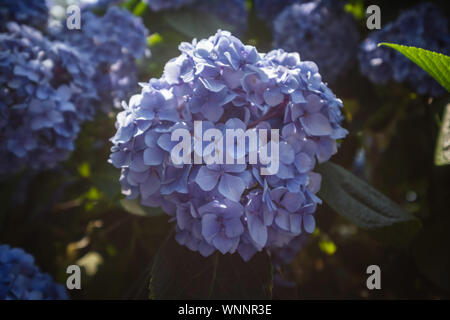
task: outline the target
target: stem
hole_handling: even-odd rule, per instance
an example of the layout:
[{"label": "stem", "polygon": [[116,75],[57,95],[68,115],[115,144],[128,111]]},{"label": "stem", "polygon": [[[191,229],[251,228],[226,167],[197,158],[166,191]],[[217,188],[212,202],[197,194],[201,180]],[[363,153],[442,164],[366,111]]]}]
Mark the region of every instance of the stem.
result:
[{"label": "stem", "polygon": [[252,128],[259,124],[260,122],[268,120],[280,114],[285,110],[288,101],[289,100],[285,98],[283,102],[279,105],[268,112],[261,118],[253,122],[248,125],[248,128]]}]

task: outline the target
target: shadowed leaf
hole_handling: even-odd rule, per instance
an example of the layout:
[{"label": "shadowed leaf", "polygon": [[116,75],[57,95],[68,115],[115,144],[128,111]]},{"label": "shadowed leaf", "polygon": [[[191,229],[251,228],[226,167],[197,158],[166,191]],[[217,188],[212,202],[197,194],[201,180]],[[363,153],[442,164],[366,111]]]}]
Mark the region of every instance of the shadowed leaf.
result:
[{"label": "shadowed leaf", "polygon": [[318,172],[322,174],[322,184],[319,196],[334,210],[358,226],[369,231],[377,238],[383,241],[393,244],[402,245],[408,243],[416,234],[421,226],[420,221],[411,214],[405,211],[397,204],[368,184],[343,168],[330,162],[326,162],[318,166]]}]

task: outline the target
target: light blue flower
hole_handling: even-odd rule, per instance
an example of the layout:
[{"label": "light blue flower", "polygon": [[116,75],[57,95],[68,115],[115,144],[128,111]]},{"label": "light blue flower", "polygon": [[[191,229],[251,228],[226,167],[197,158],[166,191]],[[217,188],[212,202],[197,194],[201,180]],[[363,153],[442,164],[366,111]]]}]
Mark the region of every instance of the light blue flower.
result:
[{"label": "light blue flower", "polygon": [[273,23],[273,30],[274,46],[282,48],[288,51],[294,51],[298,52],[303,60],[312,60],[317,64],[325,80],[332,82],[340,75],[350,68],[356,57],[355,53],[357,48],[359,37],[355,22],[352,16],[347,13],[343,10],[343,3],[339,1],[320,0],[307,2],[295,3],[285,8],[276,18]]},{"label": "light blue flower", "polygon": [[[122,193],[130,199],[139,199],[143,205],[162,208],[176,223],[176,241],[207,257],[216,250],[224,254],[237,252],[247,261],[257,252],[282,247],[301,234],[311,233],[315,227],[314,212],[321,201],[315,194],[319,191],[321,179],[319,174],[313,172],[316,162],[326,161],[337,152],[337,140],[345,137],[347,131],[341,127],[342,115],[342,103],[323,82],[314,62],[302,61],[299,55],[278,49],[265,54],[259,53],[254,47],[246,45],[226,31],[220,31],[207,39],[179,44],[181,55],[167,62],[162,77],[141,85],[142,91],[123,104],[123,111],[117,115],[116,134],[112,139],[110,162],[121,171]],[[206,157],[221,151],[235,160],[247,158],[257,147],[246,144],[244,149],[234,145],[228,146],[223,138],[214,141],[211,148],[206,148],[211,145],[194,131],[194,121],[202,121],[202,130],[215,129],[223,135],[228,129],[281,130],[280,141],[274,142],[269,134],[268,149],[276,142],[279,148],[279,170],[272,175],[260,176],[261,164],[209,164],[203,163],[173,164],[170,154],[178,141],[171,141],[171,133],[178,128],[186,129],[191,134],[189,156]]]},{"label": "light blue flower", "polygon": [[199,213],[201,217],[202,225],[202,234],[207,242],[219,250],[222,254],[235,252],[239,244],[239,237],[244,232],[244,228],[240,218],[243,213],[243,207],[238,203],[225,199],[221,202],[216,200],[199,208]]},{"label": "light blue flower", "polygon": [[244,180],[238,175],[246,170],[246,164],[240,165],[224,165],[214,165],[202,166],[199,171],[195,180],[203,191],[212,191],[217,185],[219,193],[228,199],[234,201],[239,202],[242,194],[246,187]]}]

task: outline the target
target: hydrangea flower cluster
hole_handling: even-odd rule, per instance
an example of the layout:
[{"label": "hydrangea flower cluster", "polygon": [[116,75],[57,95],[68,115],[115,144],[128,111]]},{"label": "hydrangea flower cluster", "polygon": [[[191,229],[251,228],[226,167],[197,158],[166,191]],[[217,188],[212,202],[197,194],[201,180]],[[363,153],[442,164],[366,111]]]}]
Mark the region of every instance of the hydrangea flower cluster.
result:
[{"label": "hydrangea flower cluster", "polygon": [[33,256],[25,252],[19,248],[12,248],[7,245],[0,245],[0,300],[65,300],[69,298],[67,292],[63,286],[55,283],[50,275],[46,273],[42,273],[35,264]]},{"label": "hydrangea flower cluster", "polygon": [[[66,158],[72,150],[82,122],[91,119],[98,109],[109,110],[113,104],[120,106],[120,101],[129,97],[137,88],[135,59],[143,57],[147,52],[147,30],[141,21],[126,10],[110,7],[104,16],[99,17],[86,10],[82,12],[83,30],[69,30],[49,28],[46,35],[31,27],[10,22],[0,37],[0,137],[0,175],[13,174],[25,166],[38,170],[51,168]],[[12,15],[13,9],[28,5],[28,1],[20,0],[7,7],[8,17]]]},{"label": "hydrangea flower cluster", "polygon": [[[315,195],[320,188],[321,176],[313,171],[316,163],[327,161],[337,150],[336,140],[346,136],[347,131],[340,126],[342,103],[322,81],[317,65],[310,61],[301,61],[298,53],[288,53],[280,49],[264,54],[257,51],[255,47],[246,45],[226,31],[220,31],[207,39],[180,44],[181,55],[167,62],[162,77],[142,84],[142,91],[123,104],[124,110],[118,114],[110,162],[121,171],[120,181],[123,193],[130,199],[140,198],[141,204],[152,207],[160,206],[176,223],[176,241],[207,257],[216,250],[224,254],[238,252],[246,260],[262,249],[283,247],[300,234],[313,232],[315,225],[314,213],[321,200]],[[279,150],[279,170],[271,175],[260,175],[261,164],[195,164],[175,165],[169,153],[177,142],[171,141],[171,133],[180,127],[194,133],[194,121],[202,121],[203,129],[214,128],[224,133],[226,129],[278,129],[280,133]],[[208,148],[195,148],[191,150],[193,156],[205,156]],[[247,157],[252,146],[248,146],[243,154],[235,153],[232,145],[232,157]],[[220,139],[214,142],[213,149],[224,142]],[[203,141],[201,137],[193,135],[193,140]]]},{"label": "hydrangea flower cluster", "polygon": [[0,4],[0,30],[5,30],[6,28],[7,22],[14,21],[18,23],[25,24],[32,26],[36,28],[45,28],[47,24],[48,14],[48,10],[46,0],[2,0]]},{"label": "hydrangea flower cluster", "polygon": [[359,35],[353,17],[344,11],[341,1],[335,1],[322,0],[302,3],[300,4],[296,3],[287,7],[278,15],[273,24],[273,30],[274,46],[290,51],[300,52],[302,58],[315,61],[318,65],[326,81],[332,82],[349,68],[356,57]]},{"label": "hydrangea flower cluster", "polygon": [[148,31],[143,24],[141,19],[127,11],[116,7],[109,7],[106,13],[100,17],[87,10],[82,12],[83,27],[79,30],[67,30],[65,25],[63,30],[52,30],[54,37],[68,42],[85,56],[86,63],[96,70],[93,78],[98,96],[98,104],[106,111],[110,110],[111,106],[120,107],[120,101],[129,97],[137,88],[137,73],[135,59],[142,58],[149,53],[147,49],[147,41]]},{"label": "hydrangea flower cluster", "polygon": [[430,3],[422,3],[415,7],[402,13],[396,21],[386,25],[380,30],[372,32],[369,36],[361,45],[359,55],[361,73],[367,76],[373,83],[380,84],[386,84],[391,78],[398,82],[406,82],[420,94],[428,94],[432,96],[438,96],[446,92],[443,88],[423,70],[401,54],[389,48],[383,47],[377,47],[378,43],[387,42],[418,47],[437,52],[446,54],[450,54],[450,39],[447,20],[438,7]]},{"label": "hydrangea flower cluster", "polygon": [[302,1],[298,0],[279,0],[275,1],[271,0],[254,0],[254,4],[258,17],[263,20],[267,21],[271,21],[286,7],[294,3],[298,3]]},{"label": "hydrangea flower cluster", "polygon": [[8,26],[8,32],[0,34],[0,132],[2,138],[0,144],[0,174],[13,172],[26,164],[35,169],[54,167],[57,162],[63,160],[74,147],[74,142],[79,130],[80,123],[90,117],[92,110],[92,98],[96,95],[91,80],[93,70],[86,66],[75,49],[63,43],[48,41],[38,30],[11,22]]},{"label": "hydrangea flower cluster", "polygon": [[233,27],[235,33],[241,34],[244,33],[247,28],[247,18],[248,14],[245,0],[231,0],[227,1],[215,0],[199,0],[196,4],[196,8],[201,12],[207,13],[219,18],[219,19]]}]

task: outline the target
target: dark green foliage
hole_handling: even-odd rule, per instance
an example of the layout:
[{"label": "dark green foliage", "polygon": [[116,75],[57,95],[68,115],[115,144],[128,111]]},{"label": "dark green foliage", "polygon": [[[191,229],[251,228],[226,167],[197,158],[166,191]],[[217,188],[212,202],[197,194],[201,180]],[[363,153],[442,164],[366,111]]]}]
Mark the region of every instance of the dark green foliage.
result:
[{"label": "dark green foliage", "polygon": [[254,256],[250,261],[246,262],[237,254],[222,255],[218,252],[207,258],[202,257],[199,253],[191,251],[185,247],[181,246],[171,236],[163,243],[156,256],[152,268],[149,289],[151,299],[270,299],[272,295],[272,272],[269,258],[266,253],[260,253]]}]

